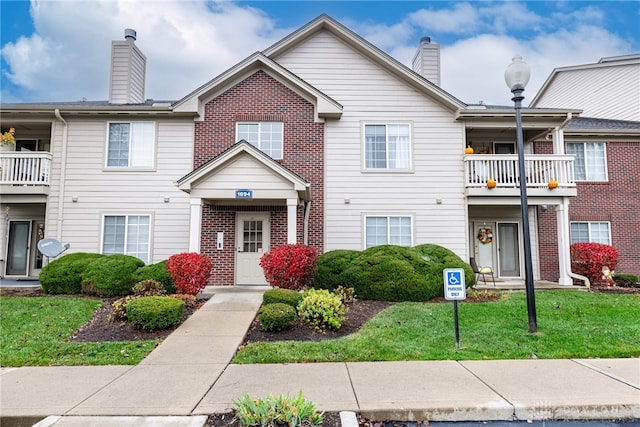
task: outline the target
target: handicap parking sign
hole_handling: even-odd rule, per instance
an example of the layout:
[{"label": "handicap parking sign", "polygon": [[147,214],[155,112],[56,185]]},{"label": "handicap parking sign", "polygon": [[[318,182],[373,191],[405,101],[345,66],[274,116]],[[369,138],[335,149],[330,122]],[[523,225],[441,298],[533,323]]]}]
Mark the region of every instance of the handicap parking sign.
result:
[{"label": "handicap parking sign", "polygon": [[458,268],[451,268],[447,269],[444,269],[443,274],[445,300],[464,300],[466,297],[466,290],[464,273],[464,269]]}]

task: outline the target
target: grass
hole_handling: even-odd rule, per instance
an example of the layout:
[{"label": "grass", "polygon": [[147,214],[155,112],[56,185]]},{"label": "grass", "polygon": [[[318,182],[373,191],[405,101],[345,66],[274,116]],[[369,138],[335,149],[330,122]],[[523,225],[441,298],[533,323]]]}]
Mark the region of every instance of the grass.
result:
[{"label": "grass", "polygon": [[528,333],[526,298],[525,293],[508,293],[500,301],[483,303],[459,302],[460,349],[456,349],[454,333],[453,303],[399,303],[383,311],[370,321],[357,333],[346,337],[318,342],[299,342],[289,341],[252,343],[241,349],[234,359],[233,363],[283,363],[306,362],[430,360],[512,359],[541,358],[640,357],[640,324],[638,317],[640,306],[640,295],[621,295],[563,291],[536,291],[538,333]]},{"label": "grass", "polygon": [[95,299],[67,297],[14,297],[0,297],[0,366],[8,367],[23,366],[76,365],[133,365],[139,363],[149,352],[155,348],[159,341],[106,342],[100,343],[69,342],[70,335],[91,318],[95,310],[101,306],[101,302]]}]

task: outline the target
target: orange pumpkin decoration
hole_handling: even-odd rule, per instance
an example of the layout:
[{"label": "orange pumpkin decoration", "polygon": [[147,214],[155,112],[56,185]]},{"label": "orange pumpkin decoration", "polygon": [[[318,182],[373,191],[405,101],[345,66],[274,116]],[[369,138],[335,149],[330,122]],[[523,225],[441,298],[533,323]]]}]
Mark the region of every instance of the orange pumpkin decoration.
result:
[{"label": "orange pumpkin decoration", "polygon": [[489,189],[491,189],[495,188],[497,183],[495,179],[490,179],[486,181],[486,184]]},{"label": "orange pumpkin decoration", "polygon": [[558,187],[558,183],[557,181],[552,179],[548,183],[548,188],[550,189],[554,189]]},{"label": "orange pumpkin decoration", "polygon": [[470,154],[474,154],[474,150],[473,147],[469,146],[468,145],[465,149],[465,154],[470,155]]}]

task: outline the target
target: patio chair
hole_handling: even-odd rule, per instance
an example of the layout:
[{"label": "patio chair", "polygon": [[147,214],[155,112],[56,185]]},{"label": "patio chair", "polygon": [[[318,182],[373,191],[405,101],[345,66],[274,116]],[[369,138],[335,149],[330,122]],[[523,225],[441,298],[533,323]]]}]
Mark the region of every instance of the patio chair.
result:
[{"label": "patio chair", "polygon": [[493,268],[489,266],[481,267],[479,268],[476,262],[474,257],[470,257],[470,264],[473,270],[476,275],[476,280],[478,281],[480,275],[481,275],[485,284],[487,283],[486,276],[484,275],[491,275],[492,281],[494,286],[496,286],[495,278],[494,275]]}]

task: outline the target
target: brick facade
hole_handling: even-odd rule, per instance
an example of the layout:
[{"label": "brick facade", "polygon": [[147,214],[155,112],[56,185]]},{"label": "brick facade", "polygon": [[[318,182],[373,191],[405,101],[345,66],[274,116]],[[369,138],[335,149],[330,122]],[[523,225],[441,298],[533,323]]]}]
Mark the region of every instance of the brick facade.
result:
[{"label": "brick facade", "polygon": [[610,221],[612,245],[618,250],[620,256],[616,272],[640,275],[640,169],[638,165],[638,154],[640,154],[640,142],[611,142],[606,144],[606,152],[608,172],[608,182],[580,182],[577,187],[578,195],[571,199],[569,213],[571,221]]},{"label": "brick facade", "polygon": [[[606,151],[608,174],[608,182],[577,182],[577,197],[570,198],[569,221],[610,221],[612,245],[619,251],[620,256],[616,272],[640,275],[640,184],[640,170],[637,166],[637,157],[640,152],[640,142],[611,142],[606,144]],[[545,211],[539,206],[538,214],[540,265],[543,280],[557,280],[558,275],[556,218],[554,210]],[[536,143],[534,151],[538,154],[547,154],[551,152],[551,143]]]},{"label": "brick facade", "polygon": [[[236,123],[240,121],[260,122],[265,121],[283,122],[283,159],[277,161],[311,184],[312,203],[309,218],[308,243],[319,250],[323,251],[324,195],[324,124],[314,122],[314,106],[263,71],[258,71],[206,104],[204,121],[195,123],[194,158],[194,168],[199,167],[236,143]],[[235,283],[234,273],[235,255],[235,211],[269,211],[271,215],[271,247],[287,243],[287,215],[286,206],[263,206],[243,207],[208,205],[204,204],[202,217],[201,252],[210,256],[214,264],[214,271],[210,280],[211,285],[231,285]],[[297,243],[303,243],[304,206],[297,206]],[[223,251],[216,250],[216,237],[218,231],[224,231],[226,243]]]}]

